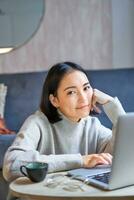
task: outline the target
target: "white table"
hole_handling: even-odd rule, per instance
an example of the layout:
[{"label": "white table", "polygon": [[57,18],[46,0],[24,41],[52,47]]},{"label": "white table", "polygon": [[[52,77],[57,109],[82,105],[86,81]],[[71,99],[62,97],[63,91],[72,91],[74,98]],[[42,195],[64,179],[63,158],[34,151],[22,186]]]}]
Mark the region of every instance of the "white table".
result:
[{"label": "white table", "polygon": [[[51,177],[56,174],[49,174],[44,181],[38,183],[34,183],[29,180],[28,178],[22,177],[17,179],[10,184],[10,190],[11,194],[17,197],[20,197],[26,200],[77,200],[85,200],[89,199],[96,200],[103,199],[113,200],[117,199],[124,200],[134,199],[134,186],[127,187],[120,189],[112,191],[104,191],[88,185],[84,184],[80,181],[75,180],[75,182],[69,178],[64,176],[61,182],[54,187],[47,186]],[[70,185],[74,183],[81,187],[77,187],[79,188],[73,190],[73,191],[68,190],[68,186],[70,189]]]}]

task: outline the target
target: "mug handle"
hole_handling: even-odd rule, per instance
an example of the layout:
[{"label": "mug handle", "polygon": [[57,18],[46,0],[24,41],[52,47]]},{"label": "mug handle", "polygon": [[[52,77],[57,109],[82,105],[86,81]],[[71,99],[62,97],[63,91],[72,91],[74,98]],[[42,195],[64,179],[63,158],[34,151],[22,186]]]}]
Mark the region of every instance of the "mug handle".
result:
[{"label": "mug handle", "polygon": [[24,165],[23,165],[21,167],[20,165],[20,170],[23,175],[26,176],[28,175],[24,172],[23,168],[24,169],[26,170],[26,166]]}]

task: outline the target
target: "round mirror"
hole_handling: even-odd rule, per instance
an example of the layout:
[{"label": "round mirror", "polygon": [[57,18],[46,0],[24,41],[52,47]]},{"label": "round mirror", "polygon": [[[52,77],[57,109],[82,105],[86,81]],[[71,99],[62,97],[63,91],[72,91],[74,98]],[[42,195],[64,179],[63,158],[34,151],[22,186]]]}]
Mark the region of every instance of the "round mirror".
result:
[{"label": "round mirror", "polygon": [[18,47],[28,41],[38,29],[44,14],[44,0],[0,0],[0,53],[4,53]]}]

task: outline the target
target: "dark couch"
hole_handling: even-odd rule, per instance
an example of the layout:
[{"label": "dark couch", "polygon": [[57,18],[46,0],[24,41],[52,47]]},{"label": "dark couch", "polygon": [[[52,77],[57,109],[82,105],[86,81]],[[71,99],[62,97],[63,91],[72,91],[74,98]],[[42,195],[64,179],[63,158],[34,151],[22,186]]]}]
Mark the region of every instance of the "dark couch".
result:
[{"label": "dark couch", "polygon": [[[8,91],[6,101],[5,113],[5,117],[6,123],[8,128],[17,132],[26,118],[32,113],[37,110],[39,105],[42,87],[44,80],[46,76],[46,72],[34,72],[32,73],[10,74],[0,74],[0,83],[5,83],[8,87]],[[99,70],[87,71],[88,76],[91,83],[94,88],[97,88],[113,96],[118,96],[124,107],[127,112],[134,111],[134,88],[133,90],[134,84],[134,70],[133,68],[127,69],[105,70]],[[7,194],[8,188],[8,184],[4,180],[2,176],[2,172],[3,158],[6,150],[10,144],[11,144],[15,137],[15,135],[0,135],[0,199],[5,200]],[[103,124],[111,128],[111,123],[103,112],[98,116]]]}]

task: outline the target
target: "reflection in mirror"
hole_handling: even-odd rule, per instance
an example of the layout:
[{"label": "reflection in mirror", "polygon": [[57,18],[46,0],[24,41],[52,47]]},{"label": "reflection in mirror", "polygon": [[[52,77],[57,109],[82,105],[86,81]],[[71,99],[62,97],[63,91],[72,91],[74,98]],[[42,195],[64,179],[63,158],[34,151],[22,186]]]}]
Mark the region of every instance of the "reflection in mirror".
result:
[{"label": "reflection in mirror", "polygon": [[39,27],[40,24],[44,14],[44,0],[0,0],[0,53],[3,53],[8,52],[17,47],[18,47],[28,41],[35,33]]}]

